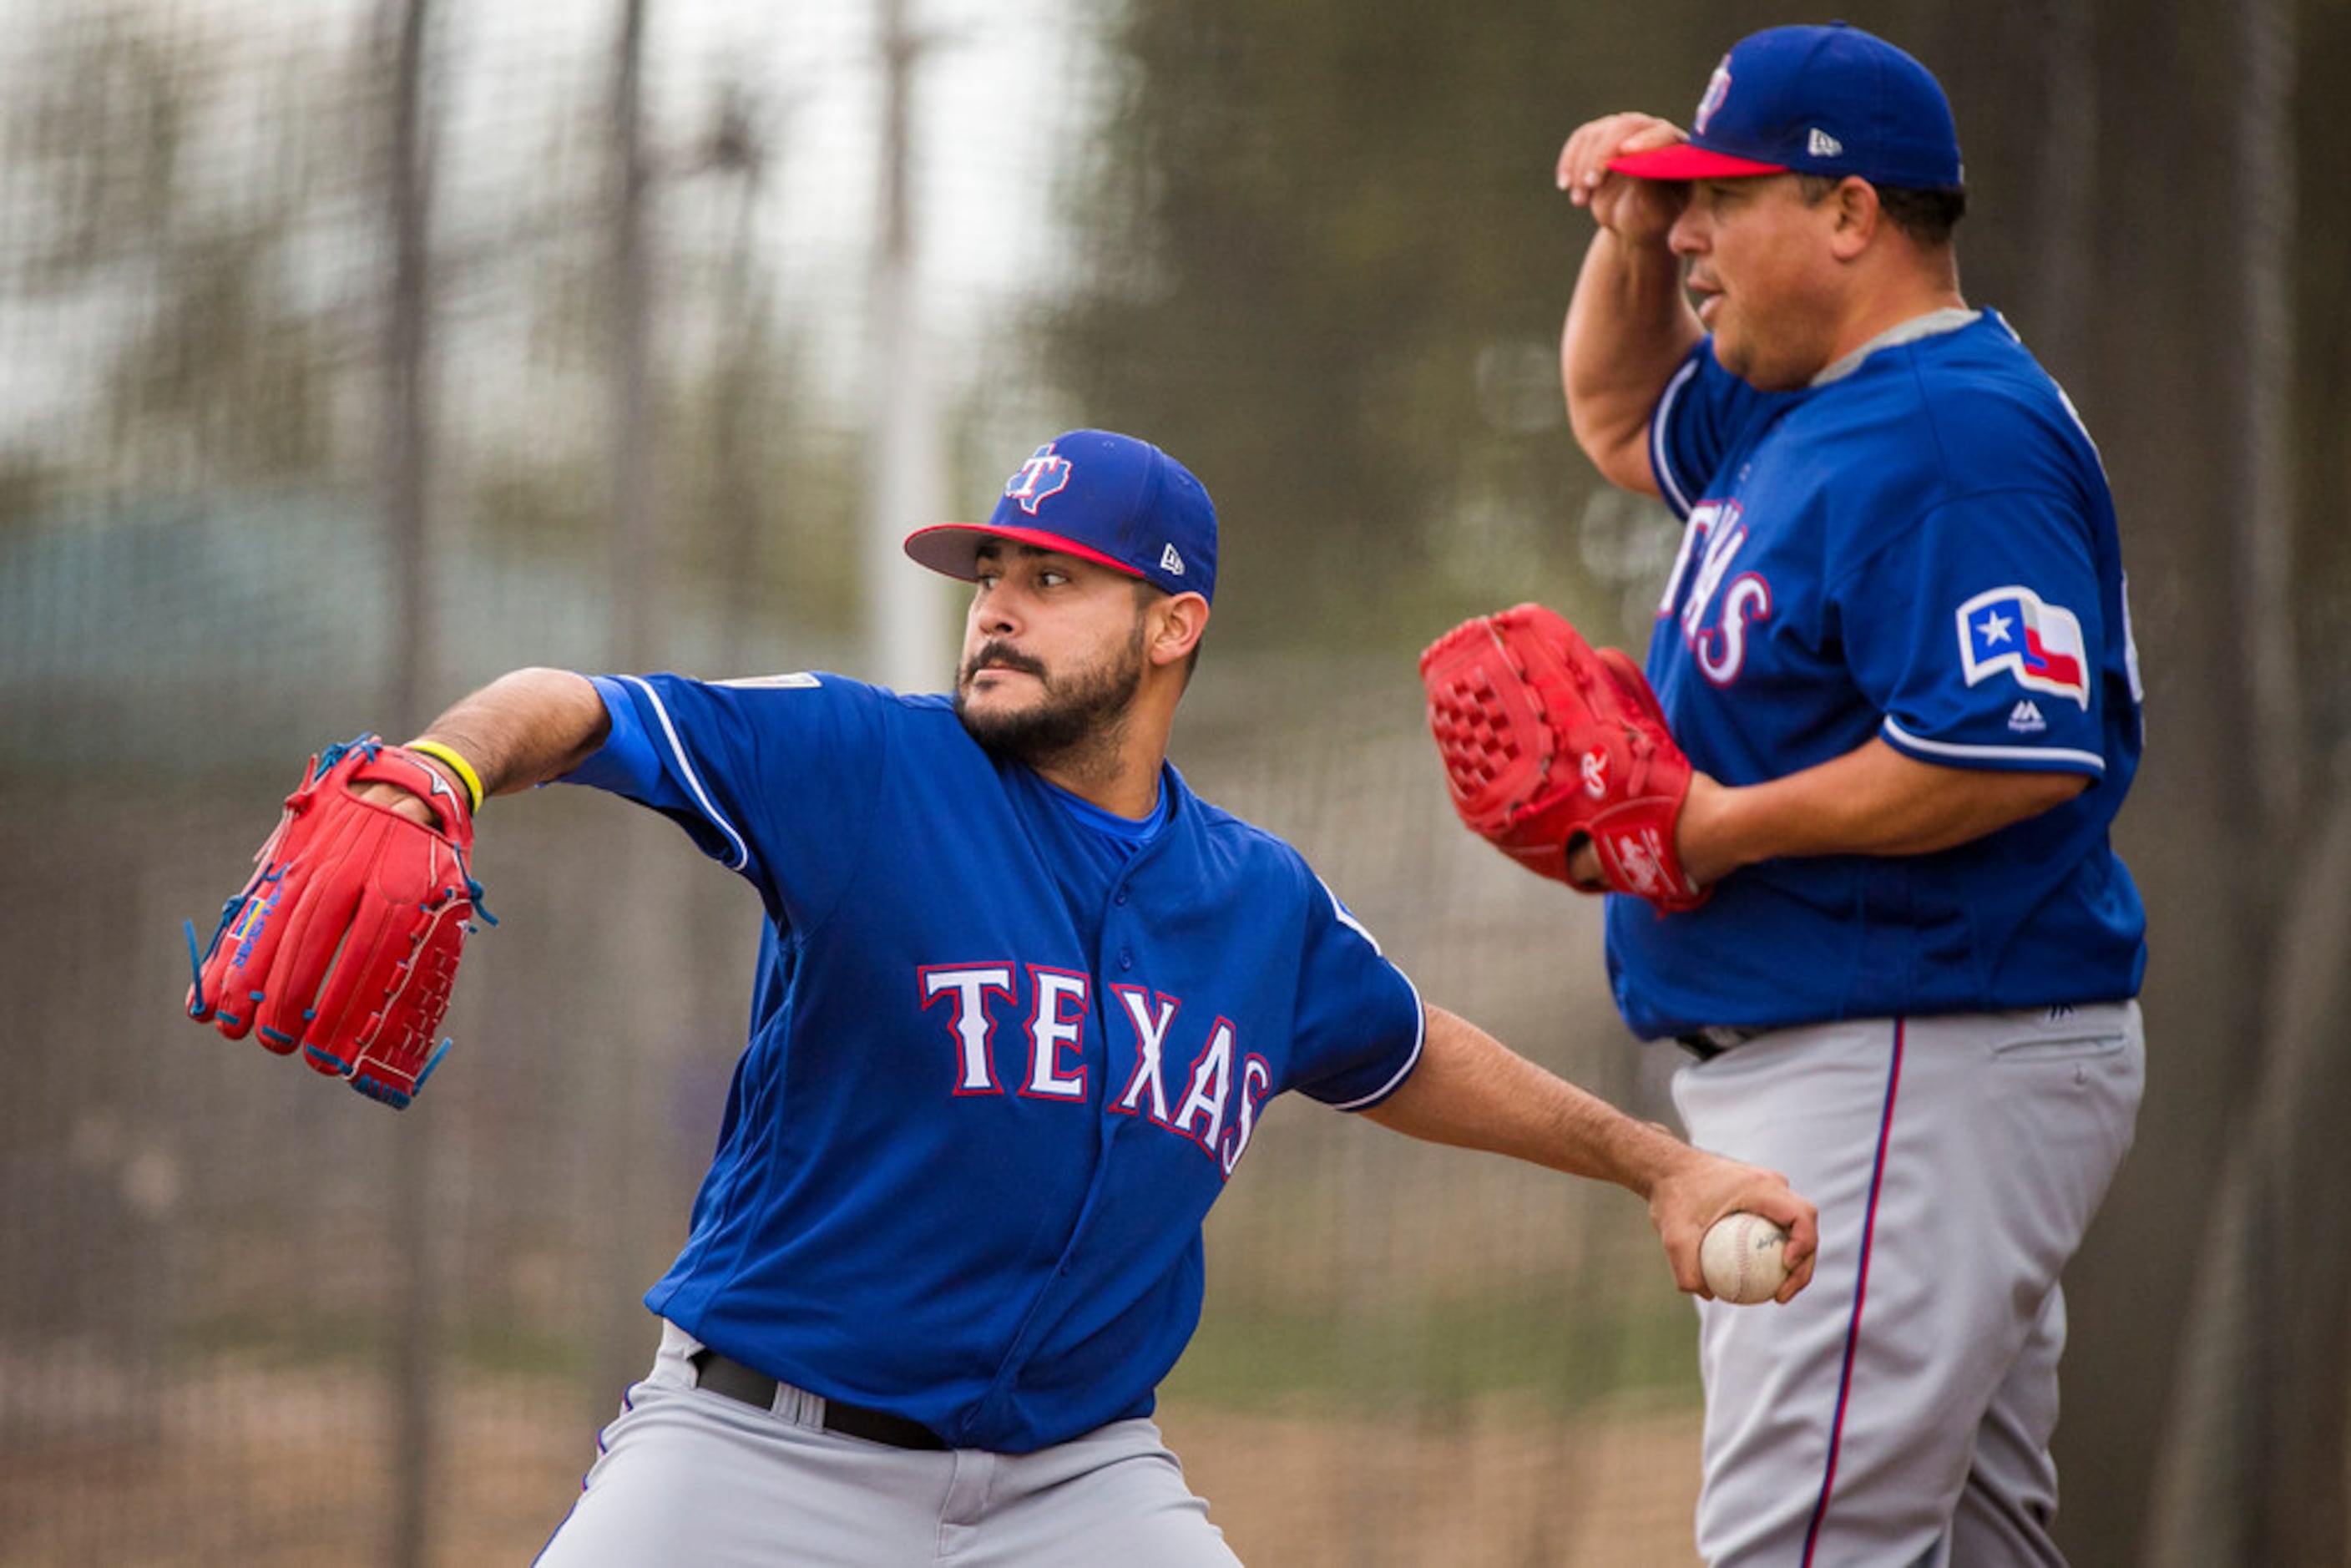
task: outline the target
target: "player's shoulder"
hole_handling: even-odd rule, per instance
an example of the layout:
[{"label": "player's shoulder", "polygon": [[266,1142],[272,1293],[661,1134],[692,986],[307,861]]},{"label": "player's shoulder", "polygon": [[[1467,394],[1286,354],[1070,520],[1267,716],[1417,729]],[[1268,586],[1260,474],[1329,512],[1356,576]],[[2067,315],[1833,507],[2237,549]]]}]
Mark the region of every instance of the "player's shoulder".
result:
[{"label": "player's shoulder", "polygon": [[1874,353],[1852,377],[1846,395],[1821,400],[1852,442],[1875,453],[1865,469],[1907,486],[1899,476],[1912,468],[1949,497],[2023,486],[2074,491],[2097,468],[2095,444],[2065,394],[1997,310],[1984,309],[1965,326],[1901,342]]},{"label": "player's shoulder", "polygon": [[1968,328],[1905,346],[1910,395],[1922,413],[1948,431],[1971,435],[1986,443],[2052,434],[2068,438],[2079,429],[2079,420],[2062,389],[1999,311],[1987,308]]},{"label": "player's shoulder", "polygon": [[862,713],[883,720],[903,717],[918,727],[935,726],[941,719],[956,725],[950,698],[942,694],[905,694],[830,671],[810,670],[786,673],[746,675],[695,683],[716,700],[751,713],[779,712],[813,707],[830,707]]},{"label": "player's shoulder", "polygon": [[832,672],[815,670],[708,679],[672,675],[630,678],[655,708],[648,720],[656,728],[727,737],[726,745],[757,751],[776,746],[797,751],[811,746],[838,759],[861,751],[899,757],[973,747],[947,697],[934,694],[908,695]]},{"label": "player's shoulder", "polygon": [[899,706],[913,709],[926,707],[947,708],[950,699],[940,694],[904,694],[828,670],[806,670],[783,673],[750,674],[708,680],[701,684],[719,691],[743,694],[750,700],[781,699],[791,694],[822,694],[832,700],[883,706]]},{"label": "player's shoulder", "polygon": [[1301,852],[1279,834],[1195,793],[1171,764],[1165,771],[1176,794],[1176,820],[1186,823],[1186,830],[1207,869],[1237,878],[1244,877],[1261,882],[1270,878],[1302,887],[1315,878]]}]

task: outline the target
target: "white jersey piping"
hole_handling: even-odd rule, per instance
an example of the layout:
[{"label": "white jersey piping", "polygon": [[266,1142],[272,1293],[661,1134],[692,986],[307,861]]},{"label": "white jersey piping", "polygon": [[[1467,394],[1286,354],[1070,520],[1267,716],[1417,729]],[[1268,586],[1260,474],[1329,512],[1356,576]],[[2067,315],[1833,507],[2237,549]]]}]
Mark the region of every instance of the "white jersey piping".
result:
[{"label": "white jersey piping", "polygon": [[636,676],[620,677],[643,693],[652,704],[680,773],[705,816],[727,837],[735,853],[728,862],[730,869],[740,870],[748,863],[747,845],[709,797],[686,755],[671,716],[657,694],[646,682]]},{"label": "white jersey piping", "polygon": [[2081,763],[2102,774],[2105,769],[2105,759],[2097,754],[2073,748],[1960,744],[1930,740],[1912,735],[1889,716],[1882,724],[1887,736],[1904,747],[1936,755],[1955,757],[2050,763],[2069,762]]}]

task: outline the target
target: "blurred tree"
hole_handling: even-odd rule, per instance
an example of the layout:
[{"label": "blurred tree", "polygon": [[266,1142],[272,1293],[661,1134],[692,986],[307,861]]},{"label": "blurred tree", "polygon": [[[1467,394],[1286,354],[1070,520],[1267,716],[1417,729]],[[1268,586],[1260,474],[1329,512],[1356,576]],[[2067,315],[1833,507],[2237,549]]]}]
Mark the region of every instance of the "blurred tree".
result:
[{"label": "blurred tree", "polygon": [[[321,468],[336,452],[331,390],[351,339],[340,302],[304,286],[303,247],[355,218],[354,210],[319,202],[321,190],[361,188],[344,104],[362,95],[348,64],[329,60],[311,71],[257,72],[220,36],[183,24],[178,30],[139,6],[118,5],[44,14],[42,47],[58,58],[14,108],[11,201],[22,213],[21,277],[75,324],[78,361],[97,368],[105,455],[76,454],[78,480],[147,488],[265,483]],[[257,133],[258,125],[301,126],[309,133],[274,138]]]},{"label": "blurred tree", "polygon": [[[1459,615],[1492,608],[1498,596],[1545,599],[1588,611],[1604,602],[1559,534],[1593,486],[1565,432],[1554,345],[1585,220],[1552,193],[1551,164],[1567,131],[1642,85],[1627,58],[1697,58],[1704,45],[1679,49],[1686,6],[1650,7],[1637,26],[1598,11],[1571,18],[1539,0],[1499,0],[1469,26],[1443,7],[1331,0],[1146,0],[1123,9],[1110,45],[1125,87],[1071,198],[1087,269],[1078,290],[1048,323],[1047,366],[1091,421],[1143,433],[1197,465],[1228,520],[1217,637],[1252,643],[1302,639],[1342,649],[1416,645]],[[1688,97],[1687,66],[1651,71],[1662,102]]]}]

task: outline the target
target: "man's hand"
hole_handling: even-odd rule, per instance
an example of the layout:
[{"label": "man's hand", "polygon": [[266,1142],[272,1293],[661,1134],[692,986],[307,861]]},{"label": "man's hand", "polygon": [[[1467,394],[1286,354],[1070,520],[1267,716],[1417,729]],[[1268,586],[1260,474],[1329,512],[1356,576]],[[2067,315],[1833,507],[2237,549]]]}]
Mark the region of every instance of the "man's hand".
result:
[{"label": "man's hand", "polygon": [[1687,183],[1637,179],[1609,172],[1608,162],[1616,157],[1671,145],[1684,139],[1680,129],[1654,116],[1628,113],[1602,117],[1577,129],[1564,145],[1556,162],[1556,182],[1574,204],[1590,209],[1599,226],[1586,249],[1562,331],[1561,351],[1562,385],[1570,423],[1578,444],[1608,482],[1635,494],[1660,495],[1647,449],[1648,422],[1665,388],[1705,332],[1685,292],[1682,262],[1670,249],[1670,235],[1688,199]]},{"label": "man's hand", "polygon": [[1662,247],[1687,202],[1688,186],[1680,183],[1635,179],[1610,172],[1605,165],[1616,157],[1670,145],[1686,139],[1683,131],[1672,123],[1645,113],[1617,113],[1588,122],[1572,134],[1559,155],[1555,172],[1558,185],[1575,205],[1589,207],[1598,225],[1629,246]]},{"label": "man's hand", "polygon": [[1805,1287],[1813,1277],[1818,1244],[1817,1209],[1792,1191],[1783,1176],[1689,1147],[1685,1155],[1656,1180],[1648,1194],[1649,1216],[1667,1252],[1679,1289],[1712,1300],[1700,1262],[1700,1246],[1708,1229],[1726,1214],[1741,1210],[1764,1216],[1789,1232],[1784,1257],[1790,1272],[1773,1300],[1785,1304]]}]

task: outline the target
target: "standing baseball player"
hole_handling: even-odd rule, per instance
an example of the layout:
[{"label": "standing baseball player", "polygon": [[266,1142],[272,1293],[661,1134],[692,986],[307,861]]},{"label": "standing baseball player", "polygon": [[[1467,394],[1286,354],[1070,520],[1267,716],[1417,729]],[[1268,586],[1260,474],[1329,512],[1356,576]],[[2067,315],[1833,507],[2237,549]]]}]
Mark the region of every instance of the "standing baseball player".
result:
[{"label": "standing baseball player", "polygon": [[1241,1162],[1271,1097],[1293,1090],[1421,1138],[1500,1152],[1643,1194],[1682,1289],[1702,1292],[1698,1239],[1727,1210],[1759,1210],[1794,1230],[1787,1299],[1809,1278],[1814,1215],[1781,1177],[1695,1149],[1562,1082],[1419,995],[1292,848],[1194,796],[1164,752],[1211,610],[1217,556],[1216,512],[1197,479],[1152,444],[1083,430],[1041,445],[1012,476],[987,524],[923,528],[905,543],[916,561],[975,583],[954,696],[904,696],[828,674],[724,682],[520,670],[458,703],[406,748],[367,742],[316,769],[243,901],[234,900],[190,1005],[400,1104],[416,1089],[431,1025],[402,1023],[390,1066],[378,1038],[340,1039],[275,977],[300,965],[268,953],[272,935],[342,953],[335,909],[312,910],[302,891],[337,879],[320,812],[355,812],[415,840],[426,906],[462,898],[472,811],[486,798],[558,779],[605,789],[660,810],[758,891],[766,910],[749,1033],[683,1253],[646,1299],[662,1322],[658,1356],[603,1437],[580,1500],[540,1559],[549,1568],[643,1568],[643,1564],[1203,1564],[1234,1561],[1148,1417],[1202,1304],[1202,1220]]},{"label": "standing baseball player", "polygon": [[1558,183],[1598,221],[1564,324],[1562,370],[1575,436],[1607,479],[1664,501],[1687,522],[1646,661],[1667,723],[1696,767],[1677,825],[1681,870],[1712,895],[1675,914],[1610,897],[1607,964],[1623,1013],[1637,1035],[1686,1047],[1674,1093],[1692,1141],[1782,1170],[1820,1206],[1822,1269],[1814,1288],[1782,1311],[1699,1306],[1708,1411],[1698,1543],[1713,1564],[2054,1564],[2056,1368],[2067,1325],[2059,1281],[2131,1140],[2142,1084],[2143,906],[2107,836],[2139,758],[2141,696],[2112,504],[2097,452],[2068,402],[1998,314],[1964,305],[1951,239],[1965,202],[1953,116],[1933,76],[1896,47],[1843,25],[1774,28],[1740,41],[1716,69],[1687,131],[1651,116],[1618,113],[1577,129],[1558,159]]}]

